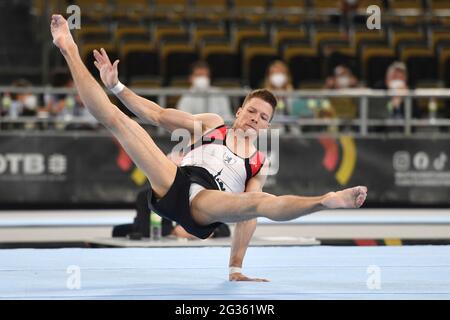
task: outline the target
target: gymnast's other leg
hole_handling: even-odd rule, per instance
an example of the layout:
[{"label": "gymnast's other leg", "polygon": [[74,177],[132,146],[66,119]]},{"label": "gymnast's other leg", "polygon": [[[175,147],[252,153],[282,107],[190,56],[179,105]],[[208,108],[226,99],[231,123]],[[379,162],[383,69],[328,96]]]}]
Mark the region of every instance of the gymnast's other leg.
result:
[{"label": "gymnast's other leg", "polygon": [[303,197],[292,195],[277,196],[262,192],[249,192],[236,194],[213,190],[203,190],[192,200],[191,210],[194,220],[201,224],[209,224],[217,221],[227,223],[239,222],[252,219],[259,217],[265,217],[275,221],[287,221],[315,212],[325,209],[348,208],[359,208],[365,201],[367,194],[367,187],[360,186],[336,192],[331,192],[319,197]]}]

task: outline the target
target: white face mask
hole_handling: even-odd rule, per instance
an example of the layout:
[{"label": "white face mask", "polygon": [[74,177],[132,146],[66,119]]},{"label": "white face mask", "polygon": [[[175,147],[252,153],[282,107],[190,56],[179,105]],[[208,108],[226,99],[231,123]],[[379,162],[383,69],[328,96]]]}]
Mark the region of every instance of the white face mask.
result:
[{"label": "white face mask", "polygon": [[388,88],[391,89],[397,89],[405,87],[405,82],[402,80],[391,80],[388,84]]},{"label": "white face mask", "polygon": [[193,80],[193,87],[196,89],[205,90],[209,88],[210,86],[210,80],[208,77],[204,76],[198,76],[200,77],[195,77]]},{"label": "white face mask", "polygon": [[30,110],[35,110],[37,108],[38,100],[37,102],[37,97],[34,95],[29,95],[25,98],[24,103],[25,108],[29,109]]},{"label": "white face mask", "polygon": [[337,77],[337,83],[338,87],[343,88],[348,88],[350,85],[350,77],[346,76],[339,76],[341,77]]},{"label": "white face mask", "polygon": [[283,87],[287,82],[287,76],[283,73],[272,73],[274,74],[270,75],[270,82],[274,87],[279,88]]}]

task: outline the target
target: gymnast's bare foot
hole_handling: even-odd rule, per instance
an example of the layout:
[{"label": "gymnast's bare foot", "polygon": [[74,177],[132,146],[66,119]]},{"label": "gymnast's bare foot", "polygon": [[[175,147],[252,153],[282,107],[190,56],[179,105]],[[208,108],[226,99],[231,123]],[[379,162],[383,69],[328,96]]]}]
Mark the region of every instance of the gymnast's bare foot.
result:
[{"label": "gymnast's bare foot", "polygon": [[70,32],[68,24],[66,20],[63,16],[59,15],[53,15],[51,23],[51,31],[53,38],[53,43],[64,53],[71,49],[77,47]]},{"label": "gymnast's bare foot", "polygon": [[366,199],[367,195],[367,187],[363,186],[359,186],[357,187],[345,189],[341,191],[335,192],[331,192],[325,195],[324,199],[322,200],[322,204],[327,208],[331,209],[342,208],[357,208],[361,207]]}]

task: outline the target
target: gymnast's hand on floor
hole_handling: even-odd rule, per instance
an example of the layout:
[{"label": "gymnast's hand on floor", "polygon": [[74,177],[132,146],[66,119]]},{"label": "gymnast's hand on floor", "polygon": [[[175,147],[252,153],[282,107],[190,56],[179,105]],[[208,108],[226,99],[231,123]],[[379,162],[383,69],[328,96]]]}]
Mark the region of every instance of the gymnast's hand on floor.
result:
[{"label": "gymnast's hand on floor", "polygon": [[105,50],[106,49],[101,48],[100,51],[96,50],[93,51],[95,59],[94,64],[100,72],[100,76],[105,86],[109,89],[114,88],[117,84],[119,80],[118,75],[118,68],[119,60],[117,60],[112,64]]},{"label": "gymnast's hand on floor", "polygon": [[256,278],[250,278],[246,276],[241,273],[233,273],[229,275],[229,281],[240,281],[259,282],[268,282],[270,281],[266,279]]},{"label": "gymnast's hand on floor", "polygon": [[72,47],[77,47],[70,32],[68,24],[66,20],[63,16],[59,15],[53,15],[52,18],[50,28],[51,26],[51,33],[53,38],[53,42],[63,53]]},{"label": "gymnast's hand on floor", "polygon": [[337,192],[331,192],[325,195],[324,199],[321,202],[321,204],[330,209],[345,208],[358,208],[362,206],[366,199],[368,190],[366,186],[361,186],[357,187],[345,189]]}]

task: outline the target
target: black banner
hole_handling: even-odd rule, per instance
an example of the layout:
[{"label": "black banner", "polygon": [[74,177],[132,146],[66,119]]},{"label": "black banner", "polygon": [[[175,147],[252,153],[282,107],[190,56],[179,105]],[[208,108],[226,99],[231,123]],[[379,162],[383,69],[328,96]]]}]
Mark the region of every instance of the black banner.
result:
[{"label": "black banner", "polygon": [[[281,137],[278,148],[273,145],[268,157],[271,162],[271,175],[267,180],[265,191],[276,194],[318,195],[334,190],[357,185],[366,185],[369,189],[368,203],[375,205],[428,205],[450,206],[450,167],[448,159],[450,144],[450,139],[357,139],[345,136],[339,138],[325,137],[315,139]],[[108,136],[58,135],[23,136],[2,134],[0,138],[0,204],[23,206],[30,205],[99,205],[108,206],[120,204],[126,206],[133,205],[137,192],[146,186],[146,178],[114,139]],[[157,138],[157,143],[166,153],[176,144],[167,138]]]},{"label": "black banner", "polygon": [[[49,300],[43,301],[0,301],[1,310],[9,310],[18,315],[26,313],[31,310],[35,312],[44,312],[56,306],[66,310],[70,309],[74,317],[83,317],[88,309],[90,315],[123,318],[128,318],[131,310],[146,312],[153,318],[172,320],[223,319],[232,319],[284,320],[297,319],[299,314],[319,314],[332,317],[338,314],[345,314],[348,319],[361,318],[362,310],[370,310],[371,315],[375,318],[383,318],[387,313],[399,312],[406,316],[418,315],[425,318],[431,309],[444,311],[448,310],[449,301],[441,301],[421,300],[407,301],[397,300],[393,301],[385,300],[330,300],[266,300],[263,296],[260,300],[148,300],[122,301],[118,300],[110,301],[97,300],[93,301],[88,300],[62,301]],[[46,315],[51,319],[56,319],[58,312],[53,312]]]},{"label": "black banner", "polygon": [[450,139],[355,139],[346,135],[337,139],[328,137],[313,139],[283,138],[280,143],[279,170],[278,174],[269,179],[266,191],[278,194],[284,194],[288,193],[306,195],[319,195],[329,191],[359,185],[366,185],[369,190],[368,201],[375,205],[435,205],[446,206],[450,205],[450,166],[448,156],[450,152]]}]

